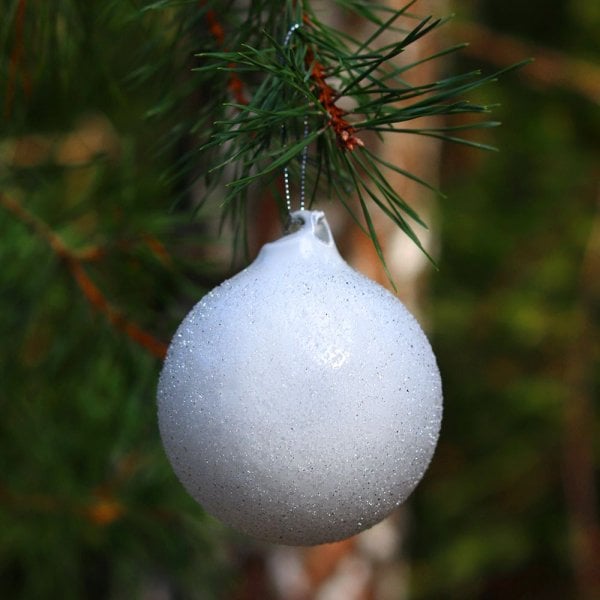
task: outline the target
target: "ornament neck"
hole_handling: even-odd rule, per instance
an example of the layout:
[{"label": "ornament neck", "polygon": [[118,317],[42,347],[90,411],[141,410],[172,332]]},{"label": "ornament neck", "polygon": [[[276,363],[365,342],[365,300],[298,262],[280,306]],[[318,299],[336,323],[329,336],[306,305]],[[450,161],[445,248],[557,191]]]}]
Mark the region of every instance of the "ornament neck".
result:
[{"label": "ornament neck", "polygon": [[286,228],[285,235],[290,235],[300,231],[306,234],[311,234],[327,246],[335,246],[330,227],[325,217],[324,212],[320,211],[299,210],[290,213],[290,217]]},{"label": "ornament neck", "polygon": [[279,258],[290,263],[300,258],[336,263],[343,261],[337,250],[329,225],[322,211],[299,210],[291,213],[285,235],[281,238],[271,243],[266,244],[262,249],[257,260],[261,260],[265,258]]}]

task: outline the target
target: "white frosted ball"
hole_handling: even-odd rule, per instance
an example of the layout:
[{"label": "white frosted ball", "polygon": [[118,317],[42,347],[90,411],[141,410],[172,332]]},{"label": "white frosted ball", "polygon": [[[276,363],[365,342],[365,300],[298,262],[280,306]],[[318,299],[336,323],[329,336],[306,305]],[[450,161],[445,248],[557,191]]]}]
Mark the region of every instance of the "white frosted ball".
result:
[{"label": "white frosted ball", "polygon": [[175,472],[190,494],[211,514],[235,528],[260,539],[291,545],[310,545],[341,540],[376,524],[407,498],[425,472],[437,442],[442,414],[442,389],[435,358],[421,327],[400,301],[387,290],[350,268],[339,255],[322,212],[300,211],[294,215],[305,223],[299,230],[265,246],[250,266],[209,293],[193,308],[174,335],[160,378],[158,390],[158,415],[162,440]]}]

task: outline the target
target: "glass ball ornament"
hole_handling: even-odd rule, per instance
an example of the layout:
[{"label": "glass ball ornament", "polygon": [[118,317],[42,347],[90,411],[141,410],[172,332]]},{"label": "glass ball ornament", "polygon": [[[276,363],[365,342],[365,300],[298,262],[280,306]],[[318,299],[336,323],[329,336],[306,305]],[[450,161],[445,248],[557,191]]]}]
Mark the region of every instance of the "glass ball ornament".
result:
[{"label": "glass ball ornament", "polygon": [[415,318],[392,293],[352,269],[339,255],[322,211],[298,211],[291,216],[301,224],[297,230],[264,247],[251,265],[207,294],[187,315],[171,342],[158,385],[158,420],[165,451],[180,481],[206,511],[232,527],[262,540],[291,545],[311,545],[342,540],[376,524],[407,498],[422,477],[430,461],[438,439],[442,413],[442,392],[439,371],[430,344]]}]

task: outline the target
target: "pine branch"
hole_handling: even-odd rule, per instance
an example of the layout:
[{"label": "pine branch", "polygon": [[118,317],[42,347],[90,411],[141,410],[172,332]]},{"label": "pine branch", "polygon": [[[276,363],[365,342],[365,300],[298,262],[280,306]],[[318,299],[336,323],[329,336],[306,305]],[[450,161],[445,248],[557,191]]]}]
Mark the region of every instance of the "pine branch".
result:
[{"label": "pine branch", "polygon": [[117,308],[113,306],[87,273],[77,252],[68,247],[60,236],[53,231],[50,227],[16,200],[0,193],[0,203],[4,208],[25,225],[42,240],[64,264],[88,302],[95,310],[104,315],[109,323],[157,358],[165,358],[167,345],[124,316]]},{"label": "pine branch", "polygon": [[[294,176],[298,176],[300,156],[306,146],[316,148],[316,156],[311,155],[308,172],[309,197],[314,198],[322,179],[339,200],[353,191],[360,197],[363,192],[421,248],[418,237],[409,222],[425,226],[418,216],[386,181],[385,171],[390,170],[403,175],[431,190],[432,186],[414,175],[382,159],[363,143],[367,132],[419,135],[489,150],[494,148],[460,137],[464,130],[498,126],[496,121],[474,121],[455,130],[429,127],[402,128],[399,124],[427,117],[465,113],[476,116],[488,113],[492,107],[467,102],[465,95],[526,62],[519,63],[486,77],[476,72],[457,75],[415,87],[402,78],[406,72],[429,60],[434,60],[460,50],[465,45],[455,45],[410,64],[399,64],[394,60],[409,47],[441,26],[444,21],[430,17],[419,19],[408,13],[414,1],[395,11],[357,1],[339,0],[340,4],[376,25],[374,32],[364,42],[339,32],[321,21],[308,2],[287,1],[284,8],[278,11],[282,24],[273,27],[273,8],[257,21],[257,7],[264,4],[255,0],[249,4],[248,15],[255,15],[251,27],[243,28],[243,43],[235,44],[241,33],[229,33],[232,22],[219,24],[219,48],[198,54],[201,64],[195,71],[202,81],[223,72],[230,79],[235,75],[243,82],[247,93],[244,102],[213,104],[206,114],[215,116],[210,139],[200,149],[204,158],[212,162],[205,179],[208,195],[219,181],[228,181],[223,206],[223,215],[231,219],[236,230],[245,212],[242,208],[251,189],[271,187],[278,181],[281,168],[287,165]],[[365,230],[378,248],[367,203],[362,201],[360,214],[353,214],[356,220],[364,220]],[[282,42],[291,23],[302,23],[285,47]],[[398,32],[396,41],[382,43],[383,34],[391,30]],[[283,217],[286,211],[282,194],[275,193]],[[405,30],[397,26],[400,17],[414,25]],[[307,117],[310,134],[304,138],[302,123]],[[354,108],[344,110],[339,106],[342,99]]]},{"label": "pine branch", "polygon": [[[225,48],[225,34],[224,29],[217,16],[216,11],[212,8],[207,8],[205,15],[209,30],[219,47]],[[237,103],[243,105],[249,104],[244,92],[244,86],[243,82],[233,68],[235,67],[234,63],[230,63],[232,69],[229,73],[228,89]],[[200,5],[206,5],[206,0],[200,0]]]}]

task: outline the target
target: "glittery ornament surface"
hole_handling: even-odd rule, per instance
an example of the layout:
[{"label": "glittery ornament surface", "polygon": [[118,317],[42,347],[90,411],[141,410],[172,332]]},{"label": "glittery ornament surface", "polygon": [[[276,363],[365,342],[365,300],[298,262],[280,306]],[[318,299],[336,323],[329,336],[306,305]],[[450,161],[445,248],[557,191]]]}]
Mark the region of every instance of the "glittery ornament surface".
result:
[{"label": "glittery ornament surface", "polygon": [[264,247],[250,266],[209,293],[188,314],[173,338],[158,386],[159,425],[165,449],[179,479],[206,511],[233,527],[263,540],[294,545],[310,545],[343,539],[370,527],[385,517],[408,496],[420,480],[435,450],[442,414],[442,394],[439,373],[431,347],[416,320],[390,292],[350,268],[338,254],[322,212],[303,211],[294,214],[305,223],[298,231]]}]

